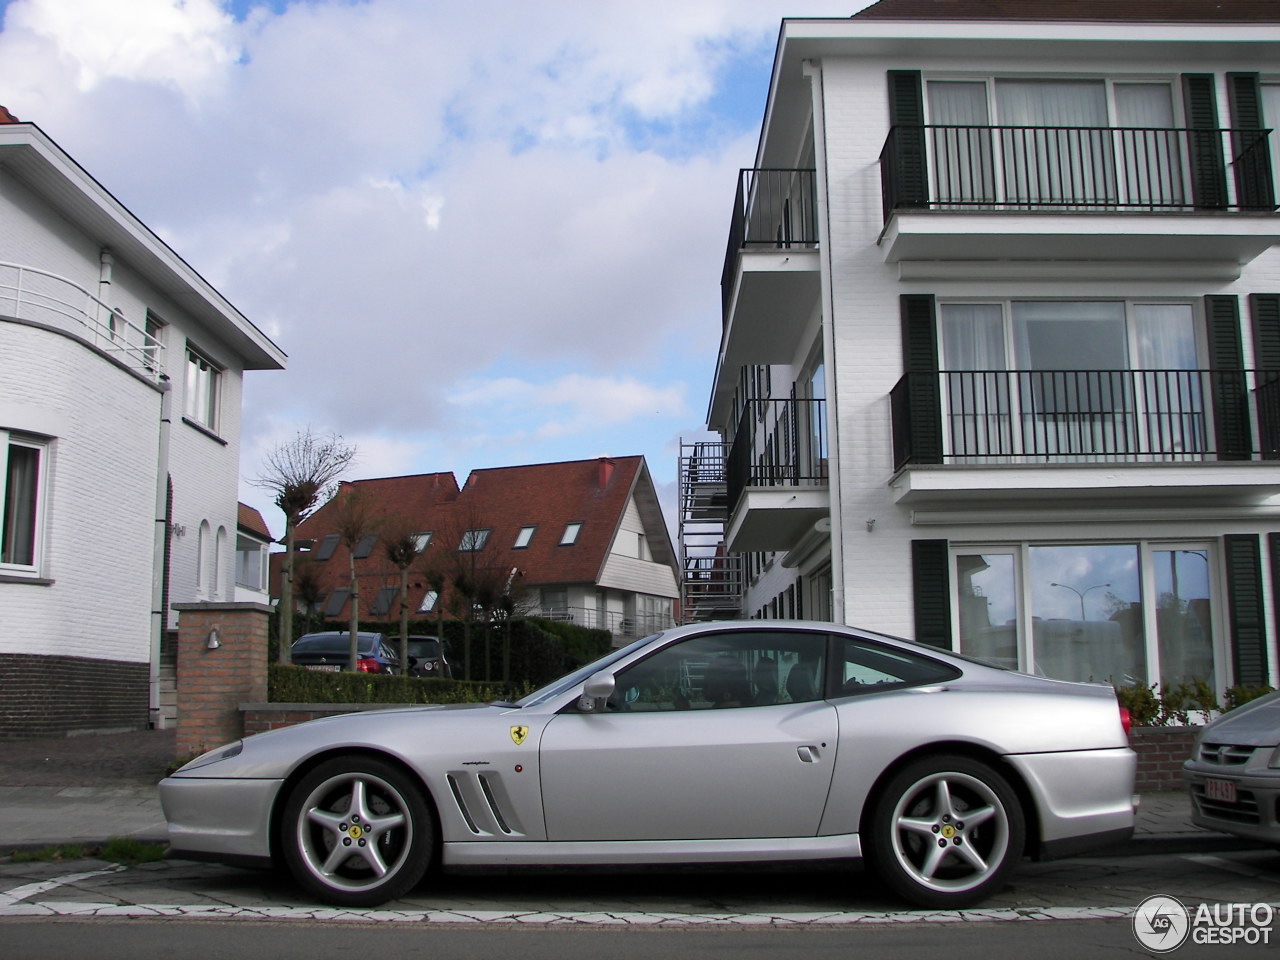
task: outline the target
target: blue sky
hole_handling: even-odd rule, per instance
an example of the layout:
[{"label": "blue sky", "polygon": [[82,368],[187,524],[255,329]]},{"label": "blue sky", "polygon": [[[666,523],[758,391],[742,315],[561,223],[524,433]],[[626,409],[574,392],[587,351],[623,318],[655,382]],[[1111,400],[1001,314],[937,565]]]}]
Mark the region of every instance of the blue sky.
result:
[{"label": "blue sky", "polygon": [[[361,450],[352,478],[474,468],[611,455],[644,454],[671,512],[678,440],[700,436],[719,334],[719,278],[737,169],[752,163],[780,21],[783,16],[848,16],[865,2],[745,0],[543,0],[428,3],[417,0],[234,0],[0,0],[0,104],[42,128],[275,340],[291,358],[287,371],[246,376],[241,474],[256,476],[265,451],[303,426],[340,433]],[[247,483],[241,493],[277,530],[280,518]]]}]

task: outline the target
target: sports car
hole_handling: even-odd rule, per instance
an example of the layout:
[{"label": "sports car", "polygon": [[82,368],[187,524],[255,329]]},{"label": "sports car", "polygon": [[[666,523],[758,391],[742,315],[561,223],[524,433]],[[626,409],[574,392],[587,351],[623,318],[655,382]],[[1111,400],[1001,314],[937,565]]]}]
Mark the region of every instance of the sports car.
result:
[{"label": "sports car", "polygon": [[370,907],[405,895],[433,868],[491,865],[733,863],[865,859],[890,889],[913,903],[931,907],[971,906],[1003,886],[1021,858],[1069,855],[1126,838],[1133,832],[1135,756],[1127,744],[1127,717],[1109,686],[1062,682],[1016,673],[911,642],[828,623],[738,621],[677,627],[637,641],[515,702],[400,708],[327,718],[246,738],[200,756],[160,783],[160,796],[169,827],[171,856],[248,865],[285,865],[302,888],[323,902]]}]

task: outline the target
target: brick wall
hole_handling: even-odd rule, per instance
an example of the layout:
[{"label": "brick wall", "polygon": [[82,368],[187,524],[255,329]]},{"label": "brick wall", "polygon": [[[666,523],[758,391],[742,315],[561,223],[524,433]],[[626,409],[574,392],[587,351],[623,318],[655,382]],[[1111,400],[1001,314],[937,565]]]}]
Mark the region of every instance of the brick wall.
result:
[{"label": "brick wall", "polygon": [[149,722],[149,668],[147,663],[133,663],[77,657],[0,654],[0,739],[25,739],[81,733],[96,733],[146,729]]},{"label": "brick wall", "polygon": [[1190,726],[1186,727],[1134,727],[1130,734],[1130,745],[1138,753],[1138,767],[1136,787],[1139,791],[1182,790],[1184,786],[1181,770],[1183,764],[1191,755],[1200,727]]},{"label": "brick wall", "polygon": [[[241,737],[244,733],[242,717],[238,706],[241,702],[266,700],[267,686],[267,626],[270,607],[255,603],[198,603],[174,605],[179,613],[177,676],[177,699],[178,705],[176,751],[178,757],[189,757]],[[218,645],[214,650],[209,647],[210,635],[216,629]]]}]

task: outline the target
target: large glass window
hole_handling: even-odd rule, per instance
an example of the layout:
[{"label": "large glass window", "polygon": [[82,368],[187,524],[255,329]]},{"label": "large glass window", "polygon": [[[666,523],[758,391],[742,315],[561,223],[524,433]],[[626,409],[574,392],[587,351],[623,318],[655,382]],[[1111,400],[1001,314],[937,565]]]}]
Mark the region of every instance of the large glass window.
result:
[{"label": "large glass window", "polygon": [[184,413],[186,418],[212,430],[217,428],[217,409],[219,390],[220,371],[212,362],[189,346],[187,352]]},{"label": "large glass window", "polygon": [[236,585],[259,592],[267,587],[265,577],[267,567],[264,558],[268,548],[260,541],[238,534],[236,556]]},{"label": "large glass window", "polygon": [[1201,680],[1216,688],[1222,672],[1216,668],[1212,595],[1213,548],[1207,543],[1165,544],[1133,542],[1080,544],[1028,544],[953,548],[957,645],[960,652],[1057,679],[1108,682],[1120,685],[1157,683],[1163,688]]},{"label": "large glass window", "polygon": [[43,459],[48,446],[38,441],[19,438],[0,430],[0,501],[3,505],[0,526],[0,565],[32,569],[37,566],[42,521]]}]

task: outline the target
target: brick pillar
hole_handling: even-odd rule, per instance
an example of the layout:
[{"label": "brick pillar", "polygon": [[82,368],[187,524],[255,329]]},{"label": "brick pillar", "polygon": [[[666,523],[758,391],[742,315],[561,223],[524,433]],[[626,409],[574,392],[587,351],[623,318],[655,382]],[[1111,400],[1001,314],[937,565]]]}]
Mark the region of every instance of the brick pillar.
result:
[{"label": "brick pillar", "polygon": [[179,758],[187,758],[243,736],[243,720],[238,706],[245,702],[264,702],[267,698],[268,628],[269,606],[257,603],[208,603],[175,604],[173,608],[179,612],[177,667],[177,714],[176,753]]}]

